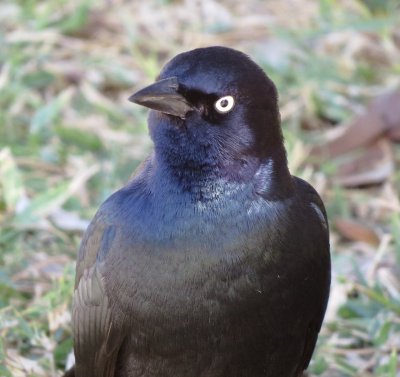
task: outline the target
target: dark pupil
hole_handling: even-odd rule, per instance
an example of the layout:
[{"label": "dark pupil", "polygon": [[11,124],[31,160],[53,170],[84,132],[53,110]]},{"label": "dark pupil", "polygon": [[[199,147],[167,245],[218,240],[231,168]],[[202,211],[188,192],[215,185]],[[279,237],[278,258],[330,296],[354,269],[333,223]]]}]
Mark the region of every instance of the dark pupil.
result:
[{"label": "dark pupil", "polygon": [[226,107],[228,104],[228,100],[224,99],[225,100],[222,100],[220,105],[222,106],[220,107]]}]

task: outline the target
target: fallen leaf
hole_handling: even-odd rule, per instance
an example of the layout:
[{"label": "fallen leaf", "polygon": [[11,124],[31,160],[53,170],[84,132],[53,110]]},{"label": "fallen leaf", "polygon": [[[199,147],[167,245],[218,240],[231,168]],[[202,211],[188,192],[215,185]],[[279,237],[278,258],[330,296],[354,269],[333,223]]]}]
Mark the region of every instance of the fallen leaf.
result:
[{"label": "fallen leaf", "polygon": [[336,180],[336,182],[345,187],[355,187],[379,184],[385,181],[394,171],[394,163],[391,145],[389,141],[385,138],[381,138],[372,144],[368,145],[361,155],[346,162],[340,165],[339,164]]},{"label": "fallen leaf", "polygon": [[374,246],[378,246],[380,242],[380,238],[376,231],[371,226],[364,224],[352,219],[338,218],[334,220],[334,224],[338,232],[344,237],[352,241],[364,242]]},{"label": "fallen leaf", "polygon": [[311,149],[311,156],[327,158],[335,157],[370,144],[379,137],[384,134],[395,141],[400,140],[400,91],[393,91],[380,96],[372,102],[365,113],[354,118],[350,123],[339,126],[333,139],[323,145],[315,146]]}]

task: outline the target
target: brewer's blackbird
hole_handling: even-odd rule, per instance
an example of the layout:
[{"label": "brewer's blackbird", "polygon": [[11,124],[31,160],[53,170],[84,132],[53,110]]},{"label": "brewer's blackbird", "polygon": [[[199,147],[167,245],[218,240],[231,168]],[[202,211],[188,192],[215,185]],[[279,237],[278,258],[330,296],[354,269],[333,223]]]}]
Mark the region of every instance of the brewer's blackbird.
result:
[{"label": "brewer's blackbird", "polygon": [[130,101],[151,108],[148,123],[155,150],[126,186],[115,193],[102,204],[85,234],[78,256],[73,304],[73,330],[76,365],[67,375],[81,377],[298,377],[307,368],[314,349],[328,300],[330,281],[330,260],[327,217],[320,197],[309,184],[289,173],[280,125],[276,88],[260,67],[244,54],[226,47],[208,47],[182,53],[166,64],[155,83],[130,96]]}]

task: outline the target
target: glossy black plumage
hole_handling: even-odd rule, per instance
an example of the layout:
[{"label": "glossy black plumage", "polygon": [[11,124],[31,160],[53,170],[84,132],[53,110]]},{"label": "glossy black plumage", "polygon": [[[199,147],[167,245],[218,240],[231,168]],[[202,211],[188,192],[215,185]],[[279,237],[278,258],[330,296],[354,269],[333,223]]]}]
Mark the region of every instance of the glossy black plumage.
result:
[{"label": "glossy black plumage", "polygon": [[[134,377],[138,376],[189,377],[297,377],[308,366],[322,322],[329,294],[330,270],[328,227],[324,207],[317,193],[308,183],[289,174],[279,121],[276,88],[260,68],[241,52],[222,47],[211,47],[180,54],[165,66],[155,84],[131,96],[131,101],[150,107],[149,127],[155,150],[129,183],[103,203],[84,236],[78,257],[73,309],[74,346],[76,365],[69,375],[80,377]],[[223,96],[232,96],[235,104],[229,112],[217,111],[215,103]]]}]

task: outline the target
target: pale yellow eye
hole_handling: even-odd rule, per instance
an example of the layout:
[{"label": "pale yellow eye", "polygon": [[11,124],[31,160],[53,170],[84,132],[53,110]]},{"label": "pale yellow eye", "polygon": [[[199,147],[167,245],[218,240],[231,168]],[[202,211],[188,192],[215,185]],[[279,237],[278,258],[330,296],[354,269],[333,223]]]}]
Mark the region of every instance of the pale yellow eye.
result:
[{"label": "pale yellow eye", "polygon": [[226,113],[230,111],[234,106],[234,104],[235,102],[233,97],[231,96],[225,96],[220,98],[215,102],[214,106],[216,110],[220,113]]}]

